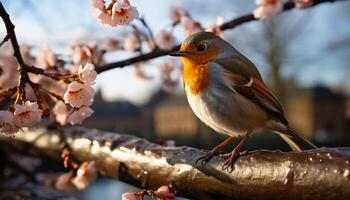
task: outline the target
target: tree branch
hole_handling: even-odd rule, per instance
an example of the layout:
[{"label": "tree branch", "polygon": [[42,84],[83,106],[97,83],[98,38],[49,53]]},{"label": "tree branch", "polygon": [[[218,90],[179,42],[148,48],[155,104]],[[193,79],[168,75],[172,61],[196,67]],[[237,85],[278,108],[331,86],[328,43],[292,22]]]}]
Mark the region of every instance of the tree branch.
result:
[{"label": "tree branch", "polygon": [[[81,161],[94,160],[100,173],[105,176],[122,180],[140,187],[153,189],[163,185],[172,184],[182,196],[199,199],[293,199],[297,197],[301,199],[347,199],[350,195],[350,148],[326,149],[319,149],[300,153],[288,152],[255,151],[250,154],[239,157],[236,162],[232,174],[221,170],[222,161],[217,155],[204,167],[195,165],[197,159],[205,153],[200,150],[188,147],[163,147],[133,136],[102,132],[79,127],[64,128],[63,134],[74,160]],[[15,150],[59,160],[61,148],[60,133],[56,131],[43,128],[35,130],[31,130],[12,138],[0,136],[0,149],[10,152]]]},{"label": "tree branch", "polygon": [[[96,71],[99,73],[115,68],[120,68],[139,62],[144,61],[155,58],[167,55],[171,51],[179,49],[180,45],[175,45],[171,50],[167,50],[155,49],[155,50],[148,53],[137,56],[116,62],[97,67]],[[221,30],[226,30],[235,28],[235,27],[245,23],[257,20],[252,13],[251,13],[239,17],[223,24],[220,27]],[[342,1],[346,1],[344,0],[314,0],[314,4],[311,7],[315,6],[322,3],[329,2]],[[284,5],[284,12],[292,9],[295,7],[294,3],[290,1],[291,2],[286,2]]]}]

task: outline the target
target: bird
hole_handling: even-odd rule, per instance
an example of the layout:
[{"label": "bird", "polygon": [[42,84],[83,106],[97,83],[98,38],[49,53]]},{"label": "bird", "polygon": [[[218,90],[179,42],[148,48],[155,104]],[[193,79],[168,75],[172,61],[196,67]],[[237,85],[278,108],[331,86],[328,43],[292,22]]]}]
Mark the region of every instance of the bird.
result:
[{"label": "bird", "polygon": [[230,153],[224,155],[225,161],[222,167],[225,170],[232,170],[234,161],[239,155],[240,150],[242,146],[252,134],[252,133],[262,129],[269,129],[280,135],[290,146],[295,151],[300,151],[317,147],[309,141],[301,137],[295,130],[290,127],[288,122],[284,115],[284,111],[280,103],[272,92],[265,84],[257,68],[252,62],[229,43],[220,37],[211,32],[204,31],[195,33],[187,37],[181,45],[179,50],[170,52],[169,55],[180,57],[183,64],[183,81],[185,93],[189,104],[195,115],[203,122],[217,132],[229,136],[225,140],[197,160],[205,165],[212,157],[220,152],[222,148],[237,138],[240,140]]}]

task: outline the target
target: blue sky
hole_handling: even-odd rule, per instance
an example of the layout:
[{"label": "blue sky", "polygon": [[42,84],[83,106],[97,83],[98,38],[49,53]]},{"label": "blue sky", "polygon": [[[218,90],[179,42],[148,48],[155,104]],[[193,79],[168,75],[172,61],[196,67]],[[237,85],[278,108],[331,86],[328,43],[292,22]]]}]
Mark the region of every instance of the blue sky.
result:
[{"label": "blue sky", "polygon": [[[308,86],[316,84],[332,85],[337,84],[349,85],[348,76],[350,71],[345,69],[350,67],[344,65],[350,52],[329,51],[328,47],[332,41],[336,41],[340,38],[350,38],[350,20],[345,20],[350,14],[339,17],[339,13],[345,13],[346,9],[350,9],[350,2],[340,2],[333,4],[325,4],[309,10],[295,11],[282,16],[286,18],[301,15],[309,20],[301,35],[290,47],[292,51],[297,53],[295,58],[291,57],[289,62],[282,72],[285,76],[294,76],[303,85]],[[46,41],[59,52],[65,54],[69,54],[69,42],[78,41],[91,37],[103,38],[107,36],[118,36],[126,27],[108,28],[98,25],[92,15],[90,7],[89,0],[64,1],[50,0],[41,1],[33,0],[19,0],[15,3],[11,0],[3,1],[16,25],[16,30],[20,42],[40,46]],[[192,16],[206,25],[214,23],[217,15],[223,16],[225,20],[244,14],[254,9],[254,0],[232,1],[221,0],[215,1],[191,0],[176,1],[172,0],[131,0],[132,4],[138,7],[140,14],[144,16],[155,33],[169,25],[168,12],[170,6],[178,4],[187,7]],[[106,97],[111,100],[116,99],[124,99],[131,100],[135,103],[140,103],[150,97],[152,93],[157,91],[161,85],[158,77],[148,83],[133,77],[133,68],[128,68],[111,70],[100,75],[97,82]],[[259,59],[259,52],[253,51],[251,47],[246,46],[247,42],[260,43],[259,38],[242,37],[248,32],[259,36],[261,22],[253,22],[225,32],[237,48],[247,55],[258,67],[265,76],[265,81],[269,78],[266,72],[266,64]],[[117,52],[107,56],[109,61],[116,61],[131,56],[130,53]],[[153,61],[147,65],[146,71],[151,74],[158,74],[154,66],[165,58],[161,58]],[[180,29],[175,32],[180,41],[184,39]],[[0,34],[5,35],[3,25],[0,29]],[[22,5],[27,1],[32,3],[28,5]],[[309,60],[302,63],[296,60]]]}]

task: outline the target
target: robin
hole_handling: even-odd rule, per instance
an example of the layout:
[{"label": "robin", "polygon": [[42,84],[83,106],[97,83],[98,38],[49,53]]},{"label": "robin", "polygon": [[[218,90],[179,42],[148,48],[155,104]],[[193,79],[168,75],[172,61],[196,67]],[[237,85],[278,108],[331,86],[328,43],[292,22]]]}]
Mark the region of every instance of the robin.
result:
[{"label": "robin", "polygon": [[209,32],[199,32],[189,36],[182,44],[180,50],[169,53],[170,56],[180,56],[184,67],[183,77],[185,92],[190,106],[197,117],[206,124],[217,132],[227,135],[229,137],[198,160],[202,160],[203,165],[207,162],[226,145],[235,139],[241,137],[241,139],[231,153],[226,154],[227,159],[223,165],[223,169],[229,170],[233,168],[233,163],[245,141],[250,137],[253,132],[259,129],[266,128],[272,130],[280,135],[291,147],[294,151],[316,148],[313,144],[300,136],[288,124],[288,122],[284,116],[283,108],[271,91],[264,83],[259,72],[253,63],[239,52],[227,42],[213,33]]}]

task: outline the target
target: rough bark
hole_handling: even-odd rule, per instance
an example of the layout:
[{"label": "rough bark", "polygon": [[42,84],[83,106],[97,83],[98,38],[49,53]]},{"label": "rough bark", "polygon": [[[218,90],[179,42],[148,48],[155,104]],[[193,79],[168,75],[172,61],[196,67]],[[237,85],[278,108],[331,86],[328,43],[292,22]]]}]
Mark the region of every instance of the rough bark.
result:
[{"label": "rough bark", "polygon": [[128,135],[113,133],[102,132],[79,127],[63,129],[62,133],[44,128],[26,131],[13,138],[0,136],[0,149],[7,151],[19,151],[33,155],[44,156],[50,159],[60,159],[61,141],[62,136],[70,149],[74,159],[78,161],[95,160],[101,175],[121,180],[145,188],[156,188],[162,185],[172,184],[177,190],[181,196],[198,199],[310,199],[350,199],[350,148],[320,149],[298,153],[294,152],[264,151],[254,151],[237,159],[232,173],[221,170],[222,161],[217,155],[205,166],[196,166],[196,159],[203,155],[204,151],[188,147],[163,147],[143,139]]}]

